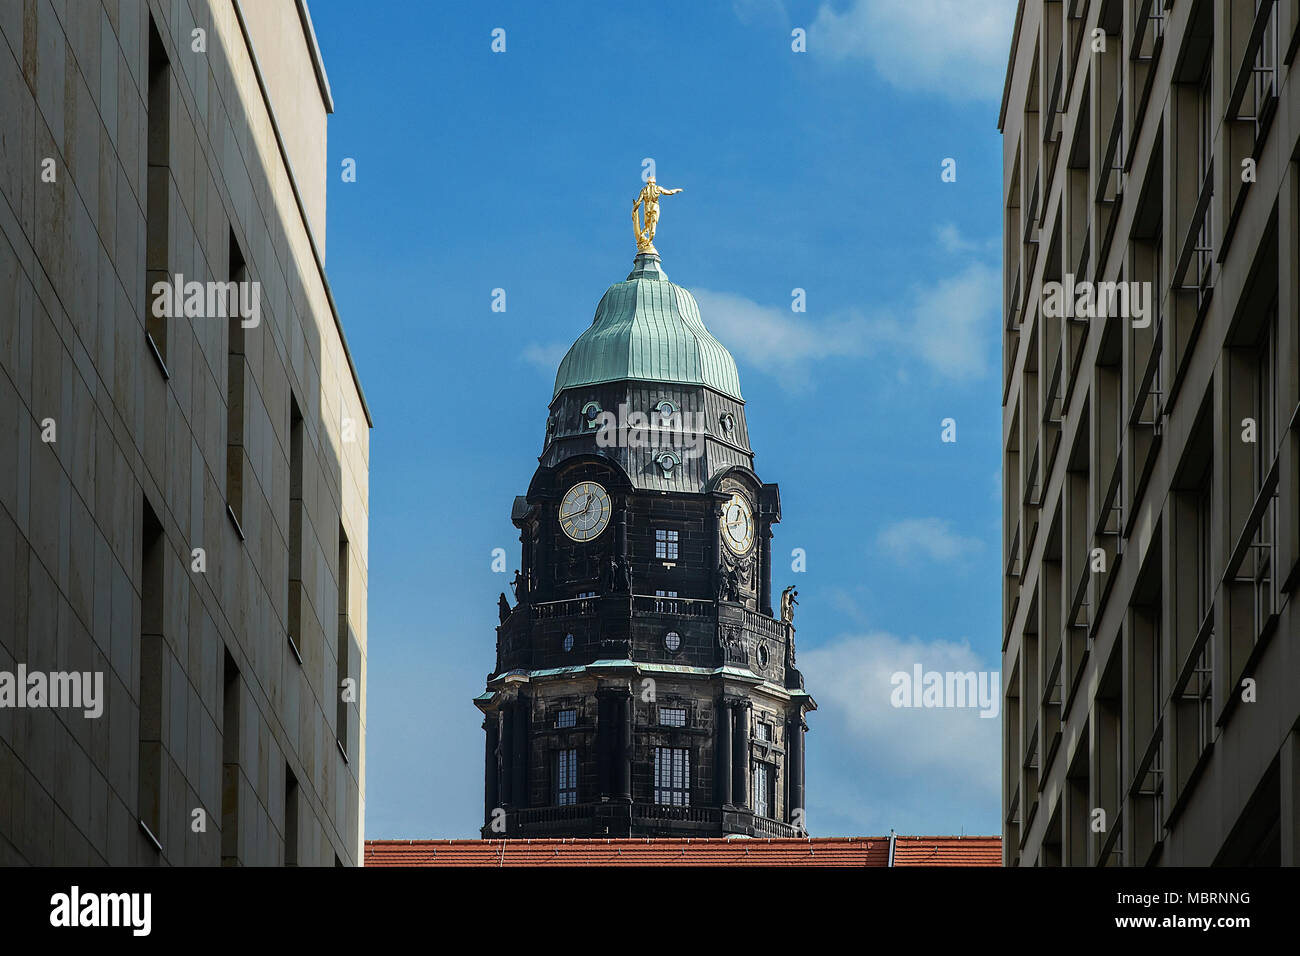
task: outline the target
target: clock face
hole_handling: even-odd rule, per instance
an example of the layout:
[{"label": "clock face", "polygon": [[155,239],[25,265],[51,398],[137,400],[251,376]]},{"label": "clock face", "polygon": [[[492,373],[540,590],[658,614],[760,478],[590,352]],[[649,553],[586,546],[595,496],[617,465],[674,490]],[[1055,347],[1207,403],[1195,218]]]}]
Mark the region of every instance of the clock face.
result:
[{"label": "clock face", "polygon": [[733,494],[729,501],[723,507],[721,530],[723,541],[731,551],[737,554],[743,554],[749,551],[754,541],[754,523],[752,511],[747,501],[740,494]]},{"label": "clock face", "polygon": [[559,521],[562,529],[569,538],[578,542],[590,541],[602,533],[609,523],[612,509],[609,493],[599,483],[592,481],[579,481],[565,493],[559,507]]}]

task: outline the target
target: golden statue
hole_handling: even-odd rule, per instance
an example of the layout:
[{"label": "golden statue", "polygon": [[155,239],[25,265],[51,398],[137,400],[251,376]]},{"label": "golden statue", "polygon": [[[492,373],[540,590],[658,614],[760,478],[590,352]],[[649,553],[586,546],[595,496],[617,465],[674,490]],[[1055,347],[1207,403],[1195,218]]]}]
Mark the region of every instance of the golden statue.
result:
[{"label": "golden statue", "polygon": [[[658,186],[654,176],[650,176],[634,203],[632,210],[632,216],[638,251],[642,253],[658,253],[653,244],[659,216],[659,198],[683,192],[683,188],[665,189]],[[644,205],[644,229],[638,218],[638,209]]]}]

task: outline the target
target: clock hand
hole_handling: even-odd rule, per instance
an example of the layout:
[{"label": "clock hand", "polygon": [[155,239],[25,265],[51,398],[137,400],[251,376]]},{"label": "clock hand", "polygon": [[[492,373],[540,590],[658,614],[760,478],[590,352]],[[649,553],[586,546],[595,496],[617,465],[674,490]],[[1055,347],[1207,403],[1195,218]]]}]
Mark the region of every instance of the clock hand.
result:
[{"label": "clock hand", "polygon": [[593,496],[589,494],[586,502],[583,507],[579,510],[567,513],[568,514],[561,514],[561,519],[572,517],[585,513],[589,508]]}]

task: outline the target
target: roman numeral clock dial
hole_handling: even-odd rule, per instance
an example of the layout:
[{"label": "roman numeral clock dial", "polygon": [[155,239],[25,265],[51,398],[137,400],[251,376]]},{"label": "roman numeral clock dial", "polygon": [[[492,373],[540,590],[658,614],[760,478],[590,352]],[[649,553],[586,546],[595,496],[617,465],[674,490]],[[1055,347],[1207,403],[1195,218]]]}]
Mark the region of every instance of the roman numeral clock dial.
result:
[{"label": "roman numeral clock dial", "polygon": [[724,542],[731,551],[738,555],[746,554],[753,545],[755,529],[752,510],[745,498],[734,493],[723,509],[721,533]]},{"label": "roman numeral clock dial", "polygon": [[590,541],[602,533],[609,523],[612,511],[610,496],[603,486],[593,481],[579,481],[567,491],[560,503],[558,515],[561,528],[570,539],[579,542]]}]

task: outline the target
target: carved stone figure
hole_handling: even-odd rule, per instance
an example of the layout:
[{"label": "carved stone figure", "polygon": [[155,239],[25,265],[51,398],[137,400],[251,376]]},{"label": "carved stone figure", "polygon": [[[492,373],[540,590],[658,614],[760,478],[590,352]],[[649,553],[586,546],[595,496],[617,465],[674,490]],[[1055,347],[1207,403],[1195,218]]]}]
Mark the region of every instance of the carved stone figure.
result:
[{"label": "carved stone figure", "polygon": [[780,600],[780,618],[783,623],[790,624],[793,631],[793,608],[798,605],[797,596],[798,592],[794,586],[788,586],[782,592]]},{"label": "carved stone figure", "polygon": [[499,596],[499,615],[501,623],[505,623],[512,609],[503,591]]}]

